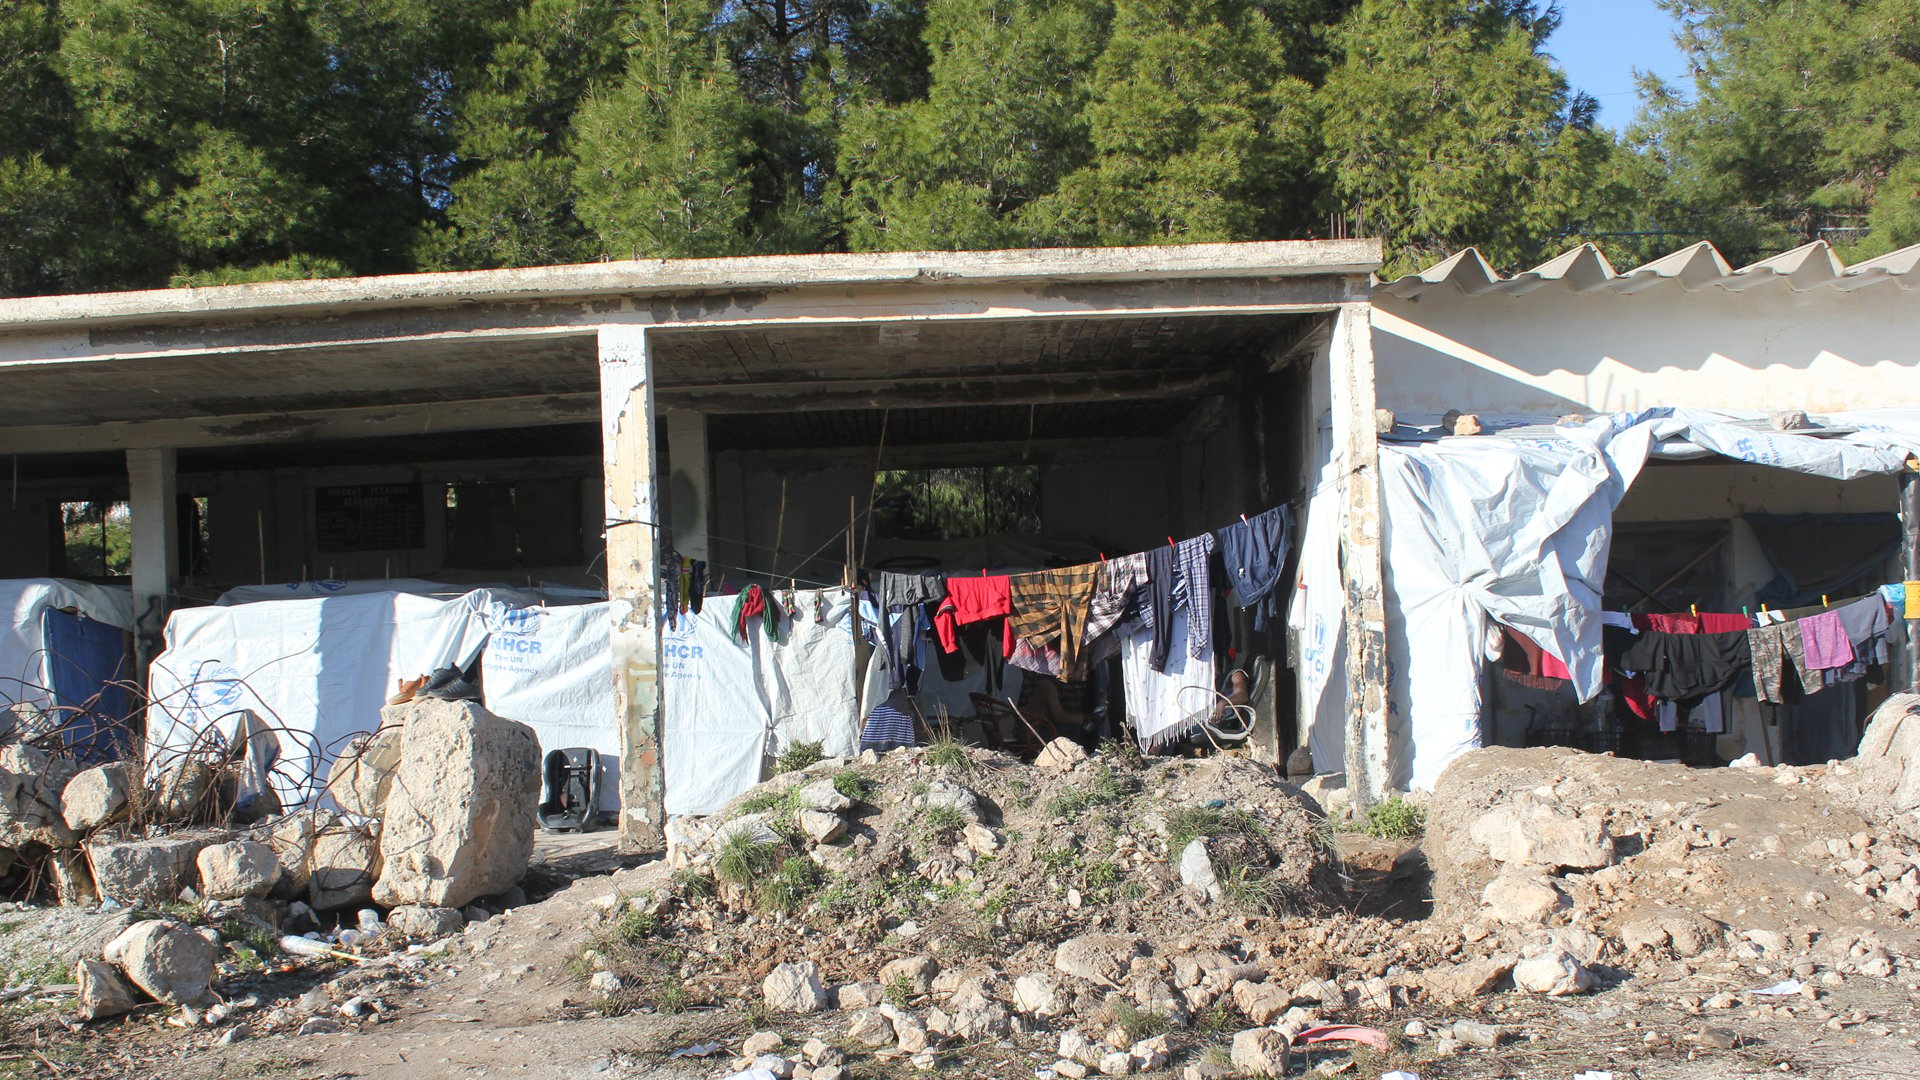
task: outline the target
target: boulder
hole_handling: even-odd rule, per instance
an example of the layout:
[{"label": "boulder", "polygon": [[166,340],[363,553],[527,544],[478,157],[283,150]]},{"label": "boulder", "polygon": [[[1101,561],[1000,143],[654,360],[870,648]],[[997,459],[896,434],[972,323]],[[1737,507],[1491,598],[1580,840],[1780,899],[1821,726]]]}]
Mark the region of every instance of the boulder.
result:
[{"label": "boulder", "polygon": [[381,872],[381,851],[378,838],[372,827],[338,821],[316,832],[310,840],[308,863],[308,902],[316,911],[363,906],[373,899],[373,887]]},{"label": "boulder", "polygon": [[1066,772],[1088,759],[1089,755],[1086,749],[1073,740],[1062,737],[1052,740],[1041,749],[1034,762],[1034,766],[1044,771],[1055,772]]},{"label": "boulder", "polygon": [[171,919],[137,922],[107,947],[107,958],[118,964],[131,982],[157,1001],[171,1005],[199,1005],[212,1000],[211,989],[220,949],[199,931]]},{"label": "boulder", "polygon": [[212,794],[217,777],[213,768],[205,762],[193,757],[182,757],[161,773],[156,789],[155,809],[163,821],[185,821],[197,815],[204,819],[213,816]]},{"label": "boulder", "polygon": [[412,702],[383,707],[379,731],[354,738],[337,756],[327,777],[327,791],[345,812],[374,818],[382,817],[394,777],[400,765],[404,728]]},{"label": "boulder", "polygon": [[917,996],[931,993],[933,982],[940,970],[938,962],[929,955],[917,955],[894,960],[883,966],[878,973],[877,980],[883,987],[891,988],[897,985],[905,985],[910,995]]},{"label": "boulder", "polygon": [[254,830],[250,837],[266,842],[274,851],[281,873],[272,895],[280,899],[306,899],[309,889],[309,872],[314,838],[317,832],[335,822],[337,816],[327,811],[309,809],[295,812]]},{"label": "boulder", "polygon": [[828,843],[843,836],[846,831],[846,823],[838,814],[816,810],[801,810],[795,815],[799,829],[815,843]]},{"label": "boulder", "polygon": [[1266,1025],[1285,1012],[1292,1000],[1292,995],[1276,986],[1242,980],[1233,986],[1232,993],[1235,1005],[1252,1023]]},{"label": "boulder", "polygon": [[1183,884],[1212,900],[1217,900],[1222,892],[1205,839],[1195,838],[1183,849],[1179,862],[1179,873]]},{"label": "boulder", "polygon": [[1063,1010],[1059,983],[1057,979],[1047,974],[1036,973],[1019,976],[1014,982],[1012,998],[1014,1006],[1019,1012],[1042,1018],[1050,1018],[1060,1015]]},{"label": "boulder", "polygon": [[98,899],[98,892],[84,852],[76,849],[50,851],[46,865],[54,884],[57,901],[61,906],[77,906],[94,904]]},{"label": "boulder", "polygon": [[125,816],[129,809],[128,795],[134,781],[132,768],[127,762],[110,762],[78,773],[66,784],[61,796],[61,806],[64,822],[74,833],[84,833]]},{"label": "boulder", "polygon": [[1521,796],[1487,811],[1471,823],[1468,834],[1475,843],[1485,846],[1487,857],[1497,863],[1565,869],[1599,869],[1615,862],[1615,844],[1598,820],[1575,816],[1555,805],[1530,796]]},{"label": "boulder", "polygon": [[77,842],[76,835],[63,818],[61,798],[65,786],[77,774],[77,767],[70,759],[55,757],[29,744],[15,743],[0,747],[0,847],[17,850],[31,843],[54,849],[72,848]]},{"label": "boulder", "polygon": [[849,1023],[847,1031],[847,1039],[860,1046],[875,1048],[891,1045],[895,1040],[893,1023],[877,1009],[865,1008],[855,1013]]},{"label": "boulder", "polygon": [[1504,873],[1488,883],[1482,895],[1486,915],[1498,922],[1519,926],[1544,926],[1558,913],[1570,906],[1571,901],[1549,877],[1516,873]]},{"label": "boulder", "polygon": [[445,907],[431,907],[416,905],[402,905],[391,910],[387,917],[387,926],[397,935],[404,938],[425,940],[438,938],[459,932],[466,926],[466,920],[459,910]]},{"label": "boulder", "polygon": [[822,1011],[828,1007],[827,995],[820,979],[818,965],[811,961],[781,963],[763,980],[762,989],[767,1008],[777,1013],[808,1014]]},{"label": "boulder", "polygon": [[1523,991],[1551,996],[1565,996],[1580,993],[1592,986],[1592,975],[1571,953],[1556,949],[1534,957],[1522,960],[1513,969],[1512,976],[1516,988]]},{"label": "boulder", "polygon": [[1492,993],[1515,967],[1515,959],[1509,956],[1464,962],[1450,967],[1430,970],[1422,975],[1421,980],[1428,993],[1443,1002],[1457,1001]]},{"label": "boulder", "polygon": [[426,699],[410,702],[404,720],[401,760],[388,793],[380,839],[381,871],[372,894],[383,905],[417,904],[458,907],[479,896],[503,893],[523,877],[531,857],[539,783],[539,742],[531,727],[493,715],[475,702]]},{"label": "boulder", "polygon": [[981,813],[977,794],[965,786],[943,779],[937,779],[930,783],[926,792],[921,797],[921,805],[928,807],[949,807],[958,811],[969,821],[979,821]]},{"label": "boulder", "polygon": [[962,829],[962,842],[976,855],[985,855],[997,852],[1002,842],[1000,834],[992,828],[976,823],[970,823]]},{"label": "boulder", "polygon": [[1920,808],[1920,694],[1893,694],[1874,711],[1859,746],[1859,753],[1852,763],[1858,774],[1839,782],[1837,794],[1853,797],[1882,811],[1904,812]]},{"label": "boulder", "polygon": [[853,800],[837,791],[831,780],[819,780],[805,785],[798,790],[797,797],[802,808],[838,814],[853,808]]},{"label": "boulder", "polygon": [[1245,1076],[1283,1076],[1288,1071],[1290,1054],[1287,1036],[1268,1028],[1262,1027],[1238,1032],[1233,1038],[1230,1057],[1233,1067]]},{"label": "boulder", "polygon": [[159,904],[177,900],[183,890],[197,882],[197,855],[207,846],[228,841],[230,833],[209,830],[177,833],[153,839],[112,842],[95,841],[87,846],[96,886],[101,896],[125,904]]},{"label": "boulder", "polygon": [[81,1021],[90,1021],[123,1014],[137,1007],[140,1002],[134,988],[116,967],[101,960],[83,959],[75,965],[74,978],[76,985],[76,1011]]},{"label": "boulder", "polygon": [[229,900],[245,897],[265,897],[277,881],[280,872],[277,857],[270,845],[254,841],[232,841],[201,848],[196,857],[200,882],[199,891],[204,899]]},{"label": "boulder", "polygon": [[1062,973],[1104,985],[1117,987],[1122,976],[1126,974],[1132,958],[1143,953],[1146,947],[1141,939],[1124,935],[1090,934],[1066,939],[1057,947],[1054,960],[1055,968]]}]

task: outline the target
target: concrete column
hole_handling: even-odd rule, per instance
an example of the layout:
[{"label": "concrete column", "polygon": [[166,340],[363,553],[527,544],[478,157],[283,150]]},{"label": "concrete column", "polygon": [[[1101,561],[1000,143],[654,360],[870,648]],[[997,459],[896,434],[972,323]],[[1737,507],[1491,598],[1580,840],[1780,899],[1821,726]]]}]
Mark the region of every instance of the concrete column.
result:
[{"label": "concrete column", "polygon": [[620,790],[621,799],[620,848],[630,853],[664,849],[664,790],[660,730],[662,711],[658,661],[661,643],[657,595],[660,555],[660,505],[654,437],[655,413],[644,326],[604,326],[599,333],[606,518],[607,584],[612,606],[611,653],[621,757]]},{"label": "concrete column", "polygon": [[671,471],[669,479],[669,523],[675,548],[682,556],[702,560],[710,560],[709,525],[713,491],[706,414],[692,411],[673,410],[666,413],[668,453]]},{"label": "concrete column", "polygon": [[1376,392],[1368,303],[1342,303],[1336,316],[1329,347],[1334,455],[1346,477],[1342,548],[1346,592],[1347,677],[1349,682],[1346,768],[1349,790],[1356,808],[1362,809],[1383,798],[1393,788],[1381,533],[1381,507],[1378,483],[1378,442],[1375,424]]},{"label": "concrete column", "polygon": [[[1908,470],[1900,475],[1900,515],[1903,536],[1902,551],[1902,565],[1905,578],[1909,581],[1920,580],[1920,474],[1916,474],[1916,463],[1911,457],[1908,462]],[[1907,692],[1920,688],[1920,643],[1916,643],[1909,634],[1906,646],[1907,658]]]},{"label": "concrete column", "polygon": [[164,647],[164,631],[169,611],[169,598],[179,577],[176,460],[174,449],[137,448],[126,451],[130,486],[132,565],[132,593],[136,618],[136,657],[139,671],[143,672],[148,664]]}]

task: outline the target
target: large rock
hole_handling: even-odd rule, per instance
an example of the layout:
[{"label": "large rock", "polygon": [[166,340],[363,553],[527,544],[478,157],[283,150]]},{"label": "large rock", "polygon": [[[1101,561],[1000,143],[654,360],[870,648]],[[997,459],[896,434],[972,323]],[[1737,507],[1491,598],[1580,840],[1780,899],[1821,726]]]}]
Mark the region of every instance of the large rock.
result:
[{"label": "large rock", "polygon": [[1233,985],[1232,994],[1235,1005],[1248,1020],[1256,1024],[1267,1025],[1286,1012],[1292,1000],[1292,995],[1277,986],[1243,980]]},{"label": "large rock", "polygon": [[1288,1069],[1290,1053],[1287,1036],[1269,1028],[1262,1027],[1238,1032],[1231,1043],[1231,1063],[1242,1075],[1275,1077],[1284,1075]]},{"label": "large rock", "polygon": [[1522,960],[1513,969],[1512,976],[1516,988],[1523,991],[1551,996],[1565,996],[1583,992],[1593,984],[1591,974],[1578,960],[1564,950],[1555,949],[1541,955]]},{"label": "large rock", "polygon": [[213,816],[216,775],[212,767],[198,758],[182,757],[163,771],[156,786],[155,810],[163,821],[184,821],[197,817],[203,820]]},{"label": "large rock", "polygon": [[1485,847],[1487,856],[1493,862],[1560,869],[1596,869],[1610,865],[1615,861],[1615,845],[1598,820],[1575,816],[1548,802],[1523,795],[1487,811],[1468,826],[1471,839]]},{"label": "large rock", "polygon": [[1132,959],[1144,951],[1144,942],[1136,937],[1106,934],[1089,934],[1064,940],[1057,946],[1054,962],[1057,971],[1104,985],[1117,987],[1122,976],[1126,974]]},{"label": "large rock", "polygon": [[451,908],[404,905],[393,909],[388,913],[387,924],[393,933],[407,939],[429,940],[457,933],[465,927],[467,921],[460,911]]},{"label": "large rock", "polygon": [[198,1005],[209,1001],[219,953],[218,947],[195,929],[172,920],[151,920],[135,924],[106,947],[107,959],[118,964],[131,981],[155,1000],[172,1005]]},{"label": "large rock", "polygon": [[1429,994],[1442,1002],[1458,1001],[1492,993],[1515,967],[1515,959],[1510,956],[1464,962],[1450,967],[1429,970],[1422,975],[1421,981]]},{"label": "large rock", "polygon": [[308,865],[308,903],[318,911],[364,905],[373,899],[374,885],[381,875],[382,853],[379,838],[371,826],[341,821],[332,824],[314,834],[310,842]]},{"label": "large rock", "polygon": [[1920,694],[1893,694],[1874,711],[1862,738],[1854,765],[1858,774],[1838,784],[1836,793],[1885,811],[1903,812],[1920,808]]},{"label": "large rock", "polygon": [[763,980],[762,990],[767,1008],[778,1013],[807,1014],[821,1011],[828,1006],[827,995],[819,975],[818,965],[811,961],[803,961],[780,964]]},{"label": "large rock", "polygon": [[1048,974],[1034,973],[1018,977],[1013,984],[1013,1003],[1017,1011],[1040,1018],[1052,1018],[1062,1013],[1062,995],[1058,980]]},{"label": "large rock", "polygon": [[95,883],[101,896],[125,904],[158,904],[177,900],[182,890],[197,883],[197,855],[207,846],[226,842],[231,834],[215,830],[176,833],[154,839],[116,842],[95,841],[87,846]]},{"label": "large rock", "polygon": [[1052,740],[1041,749],[1034,762],[1034,766],[1044,771],[1055,772],[1066,772],[1088,759],[1089,755],[1085,748],[1075,741],[1063,737]]},{"label": "large rock", "polygon": [[309,890],[309,870],[312,860],[312,850],[316,834],[335,823],[336,816],[330,812],[316,809],[304,809],[288,815],[253,833],[254,838],[264,840],[273,850],[282,873],[271,895],[288,900],[307,898]]},{"label": "large rock", "polygon": [[62,812],[61,795],[66,785],[76,775],[77,767],[70,759],[54,757],[30,745],[15,743],[0,747],[0,847],[16,850],[31,843],[57,849],[73,847],[77,841],[76,833],[67,825]]},{"label": "large rock", "polygon": [[940,966],[933,957],[925,955],[915,955],[894,960],[883,966],[878,973],[877,980],[883,987],[891,988],[897,985],[903,986],[910,995],[917,996],[931,993],[934,980],[939,974]]},{"label": "large rock", "polygon": [[74,980],[77,985],[76,1010],[81,1021],[90,1021],[123,1014],[137,1007],[140,1002],[134,988],[116,967],[101,960],[83,959],[75,965]]},{"label": "large rock", "polygon": [[381,817],[396,773],[400,767],[404,728],[413,702],[383,707],[380,729],[374,733],[356,738],[336,757],[327,779],[327,790],[345,812],[371,817]]},{"label": "large rock", "polygon": [[1179,873],[1183,884],[1210,899],[1219,899],[1222,890],[1209,853],[1206,840],[1202,838],[1194,838],[1182,851],[1179,862]]},{"label": "large rock", "polygon": [[504,892],[523,877],[531,856],[539,787],[539,742],[530,726],[495,716],[476,703],[422,699],[408,704],[400,762],[387,797],[380,841],[383,868],[373,890],[374,900],[386,906],[411,904],[458,907],[479,896]]},{"label": "large rock", "polygon": [[1483,893],[1484,913],[1495,921],[1510,925],[1529,927],[1547,925],[1558,913],[1571,905],[1571,901],[1550,878],[1538,875],[1507,873],[1497,877],[1487,885]]},{"label": "large rock", "polygon": [[196,860],[198,866],[201,897],[213,900],[231,900],[246,897],[265,897],[272,889],[279,876],[280,868],[273,848],[267,844],[253,841],[235,841],[226,843],[209,845],[198,852]]},{"label": "large rock", "polygon": [[129,809],[128,796],[134,780],[131,766],[124,762],[111,762],[79,772],[67,782],[61,796],[62,815],[67,827],[75,833],[84,833],[125,816]]}]

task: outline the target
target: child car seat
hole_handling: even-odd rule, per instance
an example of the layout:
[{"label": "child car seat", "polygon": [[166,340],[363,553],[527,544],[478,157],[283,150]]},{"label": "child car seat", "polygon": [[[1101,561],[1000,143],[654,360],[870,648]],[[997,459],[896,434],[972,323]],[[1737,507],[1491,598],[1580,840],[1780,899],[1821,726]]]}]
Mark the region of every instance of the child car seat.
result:
[{"label": "child car seat", "polygon": [[544,771],[544,795],[537,812],[538,821],[547,831],[590,831],[596,823],[600,790],[600,754],[592,748],[555,749],[546,755]]}]

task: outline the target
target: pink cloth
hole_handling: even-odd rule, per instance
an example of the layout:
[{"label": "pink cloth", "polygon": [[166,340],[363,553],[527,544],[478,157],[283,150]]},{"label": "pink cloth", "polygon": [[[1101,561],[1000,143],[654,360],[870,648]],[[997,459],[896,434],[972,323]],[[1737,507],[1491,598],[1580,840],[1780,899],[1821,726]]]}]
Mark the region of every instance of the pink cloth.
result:
[{"label": "pink cloth", "polygon": [[1854,661],[1854,651],[1845,626],[1837,611],[1829,611],[1801,619],[1797,622],[1803,642],[1805,667],[1810,670],[1825,670],[1845,667]]}]

